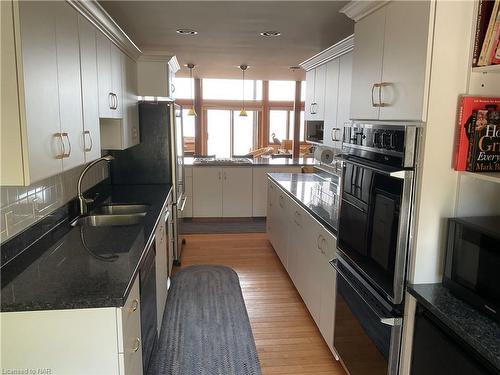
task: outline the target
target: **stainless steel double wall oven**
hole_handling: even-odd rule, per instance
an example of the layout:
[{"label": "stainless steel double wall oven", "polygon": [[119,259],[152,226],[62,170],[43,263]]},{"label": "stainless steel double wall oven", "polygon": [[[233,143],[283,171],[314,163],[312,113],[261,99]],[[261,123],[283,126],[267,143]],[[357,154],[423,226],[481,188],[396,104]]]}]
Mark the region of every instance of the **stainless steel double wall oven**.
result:
[{"label": "stainless steel double wall oven", "polygon": [[413,195],[415,180],[415,159],[419,129],[412,125],[380,125],[355,123],[345,127],[342,154],[338,156],[343,160],[342,186],[338,238],[338,258],[331,263],[337,269],[337,299],[335,321],[335,347],[351,375],[370,374],[397,374],[398,370],[406,270],[411,239],[411,226]]}]

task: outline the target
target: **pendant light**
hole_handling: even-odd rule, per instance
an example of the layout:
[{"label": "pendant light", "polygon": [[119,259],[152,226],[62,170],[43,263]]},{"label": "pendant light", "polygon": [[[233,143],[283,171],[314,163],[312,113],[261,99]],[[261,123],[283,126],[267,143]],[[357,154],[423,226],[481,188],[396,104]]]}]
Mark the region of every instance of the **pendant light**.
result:
[{"label": "pendant light", "polygon": [[242,71],[242,106],[241,110],[239,114],[240,117],[247,117],[247,113],[245,109],[245,72],[248,68],[248,66],[243,64],[239,66]]},{"label": "pendant light", "polygon": [[197,114],[195,110],[195,101],[193,93],[193,87],[194,83],[193,78],[193,70],[195,66],[194,64],[190,63],[185,66],[188,67],[188,68],[190,72],[190,87],[192,100],[193,100],[191,108],[188,111],[187,115],[190,116],[197,116]]}]

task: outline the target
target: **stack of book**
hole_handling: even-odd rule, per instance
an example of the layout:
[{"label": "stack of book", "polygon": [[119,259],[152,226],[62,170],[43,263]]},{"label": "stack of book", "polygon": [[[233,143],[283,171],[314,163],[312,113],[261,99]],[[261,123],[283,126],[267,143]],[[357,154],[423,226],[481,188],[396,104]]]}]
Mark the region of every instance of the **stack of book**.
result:
[{"label": "stack of book", "polygon": [[476,22],[476,28],[474,44],[472,65],[475,67],[492,65],[500,63],[500,0],[479,0],[478,16]]},{"label": "stack of book", "polygon": [[457,146],[455,158],[455,169],[459,171],[482,172],[495,172],[500,171],[500,97],[485,97],[461,96],[459,100],[457,128]]}]

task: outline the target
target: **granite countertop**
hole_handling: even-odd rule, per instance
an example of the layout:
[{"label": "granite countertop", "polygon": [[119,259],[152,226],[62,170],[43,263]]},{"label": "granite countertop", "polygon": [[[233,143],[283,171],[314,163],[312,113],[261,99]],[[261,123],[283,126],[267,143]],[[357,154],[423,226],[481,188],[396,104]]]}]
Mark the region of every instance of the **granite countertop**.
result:
[{"label": "granite countertop", "polygon": [[60,224],[50,235],[49,241],[40,241],[2,268],[1,283],[1,312],[40,310],[91,308],[104,307],[119,307],[123,306],[146,253],[146,249],[154,238],[154,231],[167,198],[171,190],[170,185],[121,185],[108,188],[109,196],[105,203],[139,203],[148,205],[148,212],[140,224],[127,226],[89,227],[71,227],[69,219]]},{"label": "granite countertop", "polygon": [[246,164],[226,163],[228,164],[218,163],[194,164],[194,157],[184,157],[184,165],[187,166],[232,166],[250,167],[269,166],[311,166],[316,164],[315,159],[311,157],[303,158],[282,158],[260,157],[253,159],[249,159],[253,162]]},{"label": "granite countertop", "polygon": [[474,350],[488,361],[498,370],[500,370],[500,324],[479,312],[470,305],[455,296],[446,288],[440,283],[436,284],[413,284],[408,286],[408,292],[416,298],[418,302],[422,305],[452,331],[466,342]]},{"label": "granite countertop", "polygon": [[338,207],[340,190],[338,177],[334,175],[323,172],[315,173],[268,173],[268,176],[274,181],[293,199],[298,203],[316,219],[336,236],[338,225]]}]

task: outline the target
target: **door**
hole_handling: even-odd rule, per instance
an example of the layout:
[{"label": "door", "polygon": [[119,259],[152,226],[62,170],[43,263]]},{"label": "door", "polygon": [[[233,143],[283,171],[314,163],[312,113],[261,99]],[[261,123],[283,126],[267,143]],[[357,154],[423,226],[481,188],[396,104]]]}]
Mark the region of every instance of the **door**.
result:
[{"label": "door", "polygon": [[122,118],[124,109],[123,100],[123,90],[122,79],[124,61],[124,55],[117,46],[110,42],[111,70],[111,84],[112,92],[114,96],[114,105],[112,111],[112,118]]},{"label": "door", "polygon": [[98,158],[101,156],[99,117],[99,113],[97,61],[96,31],[92,24],[82,16],[78,16],[78,22],[80,46],[80,63],[82,91],[83,127],[80,143],[82,143],[85,151],[85,162],[89,162]]},{"label": "door", "polygon": [[380,83],[382,74],[382,64],[384,49],[384,29],[386,14],[386,7],[383,7],[355,24],[352,79],[352,86],[350,116],[351,119],[373,119],[375,120],[379,118],[379,107],[376,106],[378,102],[376,84]]},{"label": "door", "polygon": [[21,110],[26,112],[26,119],[29,162],[29,184],[56,174],[62,170],[62,159],[57,157],[63,154],[62,138],[56,135],[60,133],[60,124],[59,113],[56,32],[55,23],[57,2],[19,2],[20,24],[24,88],[24,106]]},{"label": "door", "polygon": [[332,147],[336,147],[339,135],[337,119],[339,90],[339,60],[338,58],[326,64],[326,79],[325,98],[324,121],[323,144]]},{"label": "door", "polygon": [[381,96],[381,100],[384,106],[380,108],[380,120],[406,120],[425,121],[425,109],[427,92],[426,70],[429,65],[428,60],[429,24],[431,1],[414,1],[404,2],[396,1],[388,4],[386,14],[383,62]]},{"label": "door", "polygon": [[222,168],[218,167],[193,167],[193,217],[222,217]]},{"label": "door", "polygon": [[314,101],[315,73],[315,69],[306,72],[306,90],[305,109],[304,113],[306,122],[308,120],[313,120],[313,105]]},{"label": "door", "polygon": [[112,87],[111,64],[111,42],[105,35],[98,31],[96,36],[97,54],[98,83],[99,95],[99,118],[112,118],[112,112],[114,97],[113,99]]},{"label": "door", "polygon": [[223,204],[222,202],[223,217],[252,217],[252,167],[222,167],[223,181]]},{"label": "door", "polygon": [[337,113],[336,125],[337,129],[334,138],[336,139],[334,148],[335,147],[342,149],[343,132],[344,124],[349,121],[350,111],[351,90],[352,74],[353,53],[351,51],[350,53],[343,55],[339,58],[339,83]]},{"label": "door", "polygon": [[56,35],[57,55],[58,77],[59,111],[61,131],[67,148],[66,152],[66,156],[63,160],[63,169],[68,170],[84,163],[84,151],[82,135],[83,124],[82,115],[81,83],[80,74],[80,59],[78,25],[78,16],[76,11],[66,2],[56,2]]}]

